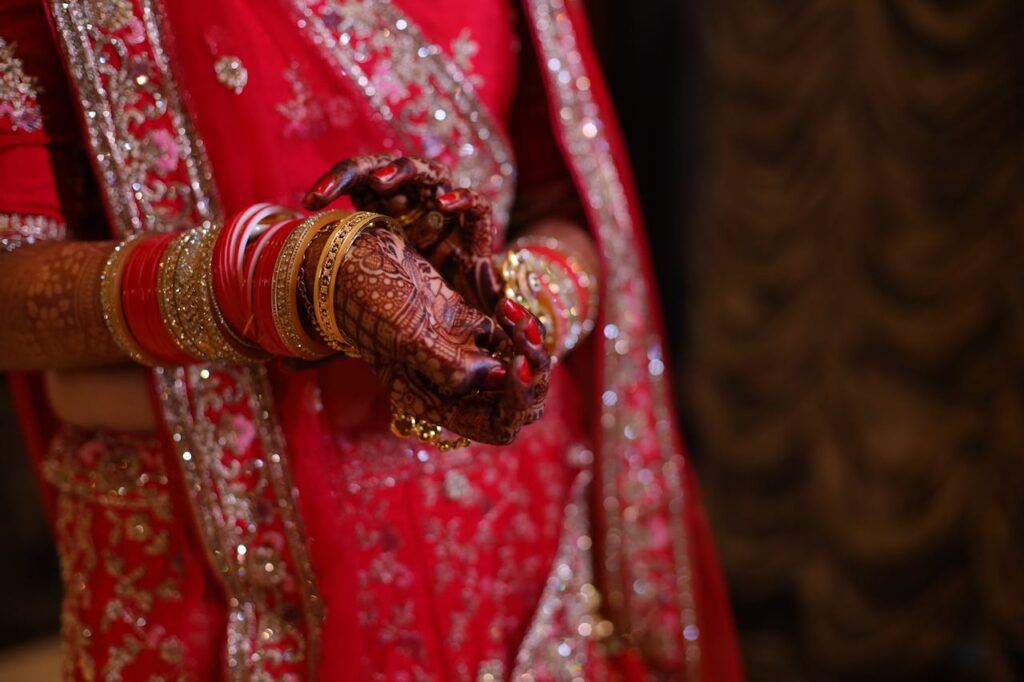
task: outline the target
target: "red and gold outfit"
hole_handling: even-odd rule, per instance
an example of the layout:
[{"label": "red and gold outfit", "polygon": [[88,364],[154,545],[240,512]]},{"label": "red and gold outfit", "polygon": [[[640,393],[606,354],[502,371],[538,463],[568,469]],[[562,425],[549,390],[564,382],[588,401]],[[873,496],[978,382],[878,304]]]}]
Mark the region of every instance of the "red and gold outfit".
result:
[{"label": "red and gold outfit", "polygon": [[[615,679],[736,680],[740,675],[724,591],[693,482],[674,423],[643,236],[622,149],[578,4],[567,0],[525,0],[519,8],[503,0],[272,0],[54,0],[16,3],[3,10],[0,94],[0,210],[5,244],[60,237],[66,223],[78,237],[94,213],[88,185],[64,187],[87,150],[112,237],[214,226],[260,200],[295,207],[311,181],[339,158],[378,152],[424,156],[452,167],[456,185],[474,188],[492,201],[499,235],[504,235],[516,190],[571,176],[602,255],[601,307],[594,337],[553,372],[545,416],[504,447],[478,444],[445,452],[391,435],[387,396],[357,360],[297,371],[274,361],[254,366],[193,364],[153,369],[153,402],[161,423],[159,438],[55,430],[28,377],[17,380],[22,416],[51,500],[67,589],[64,613],[66,679]],[[549,323],[571,327],[565,309],[553,306]],[[559,261],[549,245],[539,244],[533,255]],[[534,99],[516,100],[531,80],[538,84]],[[346,413],[344,430],[328,416]]]}]

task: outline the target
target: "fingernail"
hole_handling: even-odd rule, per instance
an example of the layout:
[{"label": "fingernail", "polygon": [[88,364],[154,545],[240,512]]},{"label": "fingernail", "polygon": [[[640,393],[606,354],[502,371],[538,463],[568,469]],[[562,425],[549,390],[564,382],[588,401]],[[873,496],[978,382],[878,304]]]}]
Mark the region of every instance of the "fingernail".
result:
[{"label": "fingernail", "polygon": [[529,366],[527,362],[523,361],[520,365],[517,371],[518,376],[521,382],[525,384],[529,384],[532,379],[532,374]]},{"label": "fingernail", "polygon": [[449,192],[439,197],[438,200],[441,205],[446,207],[449,205],[454,203],[458,200],[459,196],[456,192]]},{"label": "fingernail", "polygon": [[507,374],[507,369],[503,366],[499,365],[490,370],[486,376],[482,387],[486,390],[495,390],[500,388],[504,382]]},{"label": "fingernail", "polygon": [[505,314],[513,324],[517,322],[521,319],[526,316],[527,312],[525,308],[511,298],[506,298],[502,303],[502,309]]},{"label": "fingernail", "polygon": [[525,328],[526,337],[531,344],[537,345],[541,343],[541,334],[536,319],[530,318]]},{"label": "fingernail", "polygon": [[398,170],[397,166],[394,164],[389,164],[374,172],[373,176],[382,182],[388,182],[397,174]]},{"label": "fingernail", "polygon": [[326,196],[328,194],[334,183],[334,178],[329,176],[320,180],[307,194],[307,196],[314,195],[320,195],[320,197]]}]

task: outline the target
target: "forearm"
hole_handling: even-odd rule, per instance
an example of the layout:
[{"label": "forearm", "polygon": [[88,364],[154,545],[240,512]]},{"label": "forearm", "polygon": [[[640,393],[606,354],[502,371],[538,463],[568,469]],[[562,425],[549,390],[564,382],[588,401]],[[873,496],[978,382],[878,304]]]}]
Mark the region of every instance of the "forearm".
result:
[{"label": "forearm", "polygon": [[38,370],[89,367],[116,364],[127,359],[114,343],[104,319],[99,296],[100,278],[105,262],[114,246],[109,242],[60,242],[25,246],[9,253],[0,254],[0,371]]}]

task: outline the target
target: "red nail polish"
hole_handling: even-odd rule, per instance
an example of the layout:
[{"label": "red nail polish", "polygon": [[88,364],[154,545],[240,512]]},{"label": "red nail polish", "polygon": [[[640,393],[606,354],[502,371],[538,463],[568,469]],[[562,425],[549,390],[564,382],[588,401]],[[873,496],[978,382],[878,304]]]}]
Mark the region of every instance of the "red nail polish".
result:
[{"label": "red nail polish", "polygon": [[525,308],[510,298],[506,298],[502,303],[502,309],[505,314],[513,324],[517,322],[521,319],[526,316],[527,312]]},{"label": "red nail polish", "polygon": [[507,374],[507,369],[503,366],[499,365],[490,370],[485,378],[483,388],[486,390],[495,390],[500,388],[504,382]]},{"label": "red nail polish", "polygon": [[532,379],[532,374],[528,363],[524,361],[520,365],[518,371],[517,369],[519,380],[528,385]]},{"label": "red nail polish", "polygon": [[322,197],[327,195],[334,184],[334,179],[331,177],[326,177],[319,182],[310,190],[309,195],[319,195]]},{"label": "red nail polish", "polygon": [[374,177],[383,182],[388,182],[397,174],[398,170],[397,166],[394,164],[389,164],[379,169],[373,173]]},{"label": "red nail polish", "polygon": [[448,205],[452,204],[458,200],[459,196],[456,192],[449,192],[439,197],[438,200],[442,205]]},{"label": "red nail polish", "polygon": [[541,343],[541,334],[536,319],[531,318],[526,325],[525,332],[527,339],[531,344],[537,345]]}]

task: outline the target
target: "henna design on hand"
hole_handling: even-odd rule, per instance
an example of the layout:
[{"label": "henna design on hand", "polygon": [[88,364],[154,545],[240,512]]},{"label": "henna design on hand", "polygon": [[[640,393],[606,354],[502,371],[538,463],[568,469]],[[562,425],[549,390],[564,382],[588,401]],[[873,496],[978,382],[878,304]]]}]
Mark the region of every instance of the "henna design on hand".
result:
[{"label": "henna design on hand", "polygon": [[307,209],[319,210],[347,193],[358,209],[376,212],[406,220],[405,228],[406,238],[464,298],[481,311],[491,311],[501,295],[500,277],[491,259],[494,230],[492,211],[489,200],[471,189],[454,189],[450,170],[440,162],[414,157],[393,158],[387,155],[368,155],[350,158],[337,164],[317,181],[305,196],[304,204]]},{"label": "henna design on hand", "polygon": [[396,407],[413,416],[441,425],[476,441],[501,444],[510,442],[522,427],[540,417],[550,378],[550,358],[541,341],[536,319],[517,304],[501,306],[493,319],[467,304],[417,251],[395,234],[382,229],[370,229],[359,236],[342,265],[338,281],[336,312],[341,327],[384,382]]}]

